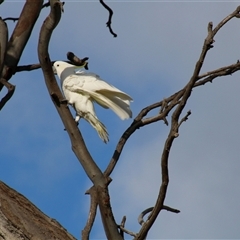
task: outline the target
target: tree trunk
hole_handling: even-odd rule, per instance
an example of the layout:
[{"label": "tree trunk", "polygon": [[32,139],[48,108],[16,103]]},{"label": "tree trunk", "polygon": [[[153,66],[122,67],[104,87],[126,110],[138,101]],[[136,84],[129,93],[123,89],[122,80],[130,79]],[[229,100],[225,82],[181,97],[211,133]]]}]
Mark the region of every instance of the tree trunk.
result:
[{"label": "tree trunk", "polygon": [[0,180],[0,240],[19,240],[17,239],[26,240],[63,240],[77,240],[72,235],[67,232],[56,220],[50,218],[43,213],[34,205],[27,199],[22,195],[2,182]]}]

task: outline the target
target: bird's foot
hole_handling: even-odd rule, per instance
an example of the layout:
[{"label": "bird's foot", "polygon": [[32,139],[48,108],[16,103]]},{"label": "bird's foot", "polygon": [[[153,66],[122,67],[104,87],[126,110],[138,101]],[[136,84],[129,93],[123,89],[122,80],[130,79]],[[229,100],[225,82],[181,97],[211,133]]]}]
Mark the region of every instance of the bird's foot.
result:
[{"label": "bird's foot", "polygon": [[62,99],[60,99],[60,103],[63,104],[68,104],[68,100],[64,98]]}]

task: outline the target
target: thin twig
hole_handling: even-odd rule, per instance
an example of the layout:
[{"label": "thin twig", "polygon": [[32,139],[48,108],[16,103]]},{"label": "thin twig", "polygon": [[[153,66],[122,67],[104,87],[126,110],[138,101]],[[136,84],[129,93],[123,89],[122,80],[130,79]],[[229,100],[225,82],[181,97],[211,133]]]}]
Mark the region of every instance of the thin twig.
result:
[{"label": "thin twig", "polygon": [[175,213],[180,213],[180,210],[169,207],[170,206],[163,205],[163,208],[161,209]]},{"label": "thin twig", "polygon": [[[142,212],[141,213],[138,218],[138,223],[141,225],[143,225],[145,222],[143,218],[144,218],[144,216],[152,211],[154,207],[151,207],[146,209]],[[180,210],[169,207],[170,206],[163,205],[162,209],[165,210],[175,213],[180,213]]]},{"label": "thin twig", "polygon": [[187,121],[189,116],[191,115],[191,111],[189,110],[186,115],[182,118],[178,125],[178,128],[180,128],[181,124],[185,121]]},{"label": "thin twig", "polygon": [[8,101],[9,101],[13,94],[15,90],[15,86],[6,81],[5,79],[1,78],[0,80],[1,84],[3,84],[8,90],[7,94],[1,99],[0,104],[0,112],[1,110]]},{"label": "thin twig", "polygon": [[[222,67],[208,72],[202,74],[198,76],[198,80],[199,80],[203,78],[207,77],[213,74],[218,74],[220,72],[225,72],[227,73],[236,69],[239,70],[240,68],[240,63],[238,59],[237,63]],[[230,72],[229,74],[231,74]]]},{"label": "thin twig", "polygon": [[3,20],[5,23],[5,21],[9,21],[10,20],[14,22],[18,20],[19,20],[19,18],[9,17],[5,18]]},{"label": "thin twig", "polygon": [[137,235],[137,234],[133,232],[126,229],[120,225],[119,227],[121,231],[122,231],[134,237],[138,236]]},{"label": "thin twig", "polygon": [[215,28],[212,33],[213,34],[213,38],[219,30],[230,20],[235,17],[238,17],[239,15],[240,10],[240,6],[238,6],[235,10],[220,22]]},{"label": "thin twig", "polygon": [[50,1],[47,2],[42,5],[42,8],[49,7],[50,5]]},{"label": "thin twig", "polygon": [[[38,69],[42,68],[41,67],[40,63],[36,63],[36,64],[23,65],[19,66],[16,67],[16,72],[26,71],[30,71]],[[53,65],[55,61],[52,61],[51,64]]]},{"label": "thin twig", "polygon": [[[126,220],[126,216],[123,216],[120,226],[123,228],[125,227]],[[121,228],[120,230],[120,234],[124,239],[124,232]]]},{"label": "thin twig", "polygon": [[[84,65],[84,67],[87,71],[88,67],[88,64],[85,62],[90,58],[86,57],[85,57],[81,59],[77,57],[74,53],[70,52],[68,52],[67,55],[67,57],[69,61],[65,61],[73,65],[80,66]],[[17,66],[15,72],[28,71],[37,70],[35,69],[40,69],[41,67],[40,63],[34,63],[36,64],[32,64]],[[52,66],[55,62],[56,61],[51,61]]]},{"label": "thin twig", "polygon": [[111,25],[112,15],[113,17],[113,12],[111,8],[105,3],[104,2],[103,0],[100,0],[100,2],[103,6],[104,8],[108,10],[109,14],[109,16],[108,20],[106,24],[109,29],[110,33],[115,37],[117,37],[117,34],[113,32]]}]

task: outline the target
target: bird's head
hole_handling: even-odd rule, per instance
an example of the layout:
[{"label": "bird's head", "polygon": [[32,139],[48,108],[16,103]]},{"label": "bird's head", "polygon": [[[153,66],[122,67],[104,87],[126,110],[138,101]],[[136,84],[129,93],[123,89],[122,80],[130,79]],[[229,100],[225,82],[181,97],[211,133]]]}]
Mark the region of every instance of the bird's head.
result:
[{"label": "bird's head", "polygon": [[54,74],[57,74],[60,79],[62,77],[60,77],[63,71],[66,70],[70,73],[70,72],[74,73],[76,69],[77,70],[78,70],[82,68],[86,68],[86,67],[88,63],[86,62],[84,62],[84,64],[80,66],[73,65],[69,63],[62,61],[56,61],[53,65],[53,70]]}]

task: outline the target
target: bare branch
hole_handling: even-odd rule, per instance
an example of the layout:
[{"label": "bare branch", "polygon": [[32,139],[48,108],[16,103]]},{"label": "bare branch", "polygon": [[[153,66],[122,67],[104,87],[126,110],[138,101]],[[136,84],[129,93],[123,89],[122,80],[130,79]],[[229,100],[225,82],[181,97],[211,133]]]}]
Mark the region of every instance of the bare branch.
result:
[{"label": "bare branch", "polygon": [[117,34],[113,32],[111,25],[112,15],[113,17],[113,12],[111,8],[102,0],[100,0],[100,2],[103,6],[104,8],[108,10],[109,14],[109,16],[108,20],[106,24],[109,29],[110,33],[114,36],[112,37],[117,37]]},{"label": "bare branch", "polygon": [[[84,65],[84,68],[88,70],[88,64],[86,62],[88,59],[88,57],[84,57],[83,59],[78,58],[74,53],[70,52],[68,52],[67,55],[67,57],[69,61],[65,61],[77,66],[81,66]],[[16,67],[15,72],[28,71],[36,70],[37,69],[41,68],[41,64],[39,63],[34,63],[36,64],[32,64],[19,66]],[[51,61],[51,65],[53,65],[55,61]]]},{"label": "bare branch", "polygon": [[[183,90],[181,90],[168,98],[161,101],[157,103],[151,105],[143,109],[142,109],[128,129],[124,132],[119,141],[117,145],[113,155],[104,173],[105,176],[109,176],[112,172],[116,165],[120,156],[124,146],[129,137],[138,129],[143,126],[160,120],[165,119],[168,114],[177,103],[178,105],[178,100],[183,94]],[[165,102],[171,103],[166,107],[165,106],[165,111],[154,117],[149,120],[150,119],[143,119],[144,115],[145,117],[149,111],[158,107],[162,106],[163,101],[165,105]]]},{"label": "bare branch", "polygon": [[[174,140],[178,135],[179,127],[183,121],[187,119],[187,117],[190,113],[190,112],[179,122],[179,118],[191,94],[192,90],[198,79],[199,73],[201,69],[207,53],[209,49],[213,47],[212,45],[214,41],[213,37],[218,31],[228,20],[226,17],[213,31],[212,28],[212,23],[208,23],[208,34],[204,42],[201,54],[196,64],[193,74],[191,78],[187,84],[179,94],[183,96],[180,99],[178,104],[172,115],[171,126],[168,137],[165,142],[161,160],[162,178],[162,183],[160,187],[159,194],[155,205],[148,218],[148,220],[142,227],[138,235],[135,239],[136,240],[144,239],[146,237],[149,230],[153,224],[157,217],[159,213],[163,208],[163,204],[165,199],[168,185],[169,181],[168,166],[168,160],[170,151]],[[176,96],[175,98],[174,98],[176,103]],[[229,19],[232,17],[230,15]]]},{"label": "bare branch", "polygon": [[0,112],[1,110],[7,102],[12,96],[15,90],[15,86],[7,82],[5,79],[1,78],[0,81],[0,83],[4,85],[8,90],[7,94],[1,99],[0,104]]},{"label": "bare branch", "polygon": [[49,7],[50,7],[50,1],[47,2],[42,5],[42,8]]},{"label": "bare branch", "polygon": [[[154,207],[149,207],[151,208],[148,208],[141,213],[138,218],[138,223],[141,225],[143,225],[145,222],[143,219],[144,216],[152,211]],[[175,213],[180,213],[180,210],[172,208],[168,206],[163,205],[163,208],[161,209],[165,210]]]},{"label": "bare branch", "polygon": [[210,71],[205,73],[198,76],[198,80],[202,79],[203,78],[207,77],[211,75],[221,73],[219,72],[224,72],[227,74],[225,75],[231,74],[236,71],[240,69],[240,63],[238,59],[237,63],[226,66]]},{"label": "bare branch", "polygon": [[168,211],[175,213],[180,213],[180,210],[172,208],[168,206],[166,206],[164,205],[162,209]]},{"label": "bare branch", "polygon": [[[127,216],[123,216],[120,226],[123,228],[125,227],[126,217]],[[120,229],[120,234],[123,238],[124,240],[124,231]]]},{"label": "bare branch", "polygon": [[233,13],[230,14],[219,23],[212,32],[212,36],[214,37],[219,30],[230,20],[235,17],[239,17],[240,7],[239,5],[234,12],[233,10]]},{"label": "bare branch", "polygon": [[181,124],[185,121],[187,121],[189,116],[191,115],[191,111],[189,110],[186,115],[182,118],[178,125],[178,130],[180,128]]},{"label": "bare branch", "polygon": [[[15,69],[18,63],[27,42],[31,34],[33,28],[41,10],[42,4],[43,4],[43,0],[36,0],[34,1],[30,0],[26,0],[26,2],[20,15],[19,20],[17,23],[15,28],[9,41],[8,44],[3,71],[2,76],[4,78],[8,81],[11,77],[14,72],[15,74]],[[0,84],[0,92],[1,90],[3,86],[4,85]]]},{"label": "bare branch", "polygon": [[[119,158],[127,140],[136,130],[146,125],[163,120],[166,125],[168,125],[168,122],[166,118],[170,110],[176,106],[183,95],[184,91],[184,88],[169,97],[160,101],[143,108],[134,120],[130,126],[123,134],[120,139],[116,147],[116,149],[109,164],[104,173],[107,177],[111,174],[113,170],[116,165]],[[198,76],[196,81],[194,84],[193,88],[198,87],[212,81],[217,77],[231,75],[235,72],[240,70],[240,62],[208,72]],[[160,107],[161,109],[158,115],[148,118],[144,118],[150,111]],[[173,104],[169,107],[170,102]],[[199,80],[203,78],[203,80]]]},{"label": "bare branch", "polygon": [[4,65],[4,61],[6,53],[8,40],[8,29],[6,24],[0,17],[0,76],[1,76]]},{"label": "bare branch", "polygon": [[46,85],[48,89],[50,96],[54,96],[54,98],[52,97],[53,102],[60,116],[71,141],[72,149],[77,157],[82,166],[89,178],[93,183],[97,193],[98,202],[102,218],[102,222],[104,227],[107,238],[117,240],[122,240],[122,238],[118,231],[118,228],[113,215],[111,208],[109,193],[108,194],[107,180],[97,165],[92,158],[87,148],[80,132],[68,108],[65,103],[61,103],[62,95],[55,78],[53,72],[50,59],[48,52],[48,47],[51,35],[53,30],[59,22],[61,15],[62,7],[61,3],[57,0],[50,0],[51,10],[50,14],[43,23],[40,33],[38,47],[38,52],[39,60],[41,65],[45,80]]},{"label": "bare branch", "polygon": [[[41,68],[41,64],[39,63],[35,64],[33,64],[18,66],[16,67],[15,72],[30,71],[34,70],[39,69]],[[55,62],[51,62],[52,66],[54,63]]]},{"label": "bare branch", "polygon": [[97,193],[94,187],[93,187],[86,193],[89,194],[90,194],[90,207],[89,211],[88,218],[87,222],[83,230],[82,231],[82,240],[88,240],[93,224],[95,220],[98,203],[97,198]]},{"label": "bare branch", "polygon": [[124,228],[124,227],[126,220],[126,216],[124,216],[121,222],[121,225],[118,226],[120,230],[122,236],[123,238],[123,232],[124,232],[134,237],[138,236],[137,235],[137,234]]},{"label": "bare branch", "polygon": [[14,22],[18,20],[19,20],[19,18],[9,17],[3,19],[4,22],[10,20]]},{"label": "bare branch", "polygon": [[[50,1],[47,2],[42,5],[42,9],[46,7],[49,7],[50,5]],[[62,12],[64,12],[63,7],[65,3],[66,2],[62,2],[62,4],[61,8]]]}]

